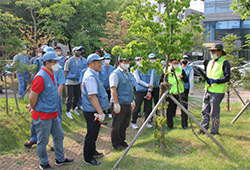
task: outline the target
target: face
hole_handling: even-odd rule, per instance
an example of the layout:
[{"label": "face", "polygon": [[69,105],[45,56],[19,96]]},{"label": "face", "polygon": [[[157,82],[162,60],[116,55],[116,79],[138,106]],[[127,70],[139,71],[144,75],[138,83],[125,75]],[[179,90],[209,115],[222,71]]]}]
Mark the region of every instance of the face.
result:
[{"label": "face", "polygon": [[150,61],[155,61],[157,59],[155,58],[149,58]]},{"label": "face", "polygon": [[97,71],[101,71],[102,64],[101,61],[94,61],[90,62],[90,68],[91,68],[96,71],[99,72]]},{"label": "face", "polygon": [[176,65],[180,64],[179,63],[178,60],[174,60],[171,62],[170,63],[171,66]]},{"label": "face", "polygon": [[55,53],[57,52],[61,52],[59,53],[63,52],[59,49],[55,49]]}]

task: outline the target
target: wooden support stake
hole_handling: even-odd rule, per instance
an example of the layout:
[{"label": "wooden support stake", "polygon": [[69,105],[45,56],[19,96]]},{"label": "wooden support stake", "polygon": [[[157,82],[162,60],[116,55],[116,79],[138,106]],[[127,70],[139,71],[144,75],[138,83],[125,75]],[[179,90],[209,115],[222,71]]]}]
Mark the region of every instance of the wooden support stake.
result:
[{"label": "wooden support stake", "polygon": [[15,86],[13,78],[13,74],[10,74],[13,87],[13,90],[16,104],[17,109],[19,112],[19,108],[17,99]]},{"label": "wooden support stake", "polygon": [[242,109],[236,116],[232,121],[231,124],[235,122],[247,108],[249,106],[250,102],[249,100],[247,103]]}]

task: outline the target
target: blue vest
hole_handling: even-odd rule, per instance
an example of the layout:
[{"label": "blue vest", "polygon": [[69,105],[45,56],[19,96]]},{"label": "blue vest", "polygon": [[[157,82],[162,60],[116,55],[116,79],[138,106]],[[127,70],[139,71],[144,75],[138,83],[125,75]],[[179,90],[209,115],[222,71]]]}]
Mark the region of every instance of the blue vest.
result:
[{"label": "blue vest", "polygon": [[109,102],[108,95],[106,92],[106,91],[101,82],[95,73],[88,68],[84,74],[83,78],[82,89],[82,94],[83,92],[82,98],[83,110],[87,112],[96,112],[96,110],[91,103],[91,102],[88,95],[85,84],[86,83],[86,79],[90,76],[94,77],[98,86],[97,88],[98,94],[96,94],[97,97],[100,105],[102,109],[102,110],[106,110],[111,107],[110,106]]},{"label": "blue vest", "polygon": [[[126,72],[126,73],[128,77],[127,79],[120,69],[117,68],[114,72],[115,73],[116,73],[119,79],[119,81],[118,86],[116,90],[117,90],[117,95],[119,104],[127,105],[131,104],[134,98],[133,96],[133,92],[132,77],[130,73],[128,72]],[[111,101],[113,104],[113,99],[111,96]]]},{"label": "blue vest", "polygon": [[65,61],[65,57],[64,56],[60,56],[63,57],[59,60],[59,64],[64,70]]},{"label": "blue vest", "polygon": [[160,75],[157,74],[157,70],[156,69],[152,70],[154,71],[154,73],[153,77],[154,75],[153,80],[153,84],[154,88],[158,88],[159,87],[160,79]]},{"label": "blue vest", "polygon": [[[134,87],[136,87],[137,83],[135,77],[134,76],[134,72],[131,72],[132,78],[132,82]],[[135,66],[131,67],[130,71],[131,70],[133,70],[131,69]]]},{"label": "blue vest", "polygon": [[87,61],[83,56],[80,61],[81,61],[81,70],[79,71],[81,71],[86,68],[87,68]]},{"label": "blue vest", "polygon": [[54,72],[54,76],[57,81],[56,80],[57,86],[57,87],[62,84],[65,84],[66,82],[64,75],[64,72],[61,66],[60,66],[58,70]]},{"label": "blue vest", "polygon": [[[149,84],[150,82],[150,78],[152,70],[150,68],[146,74],[142,74],[142,71],[140,70],[138,70],[138,74],[139,74],[141,80]],[[136,91],[147,91],[148,89],[148,87],[143,86],[137,83],[136,86]]]},{"label": "blue vest", "polygon": [[67,79],[74,81],[78,81],[80,76],[81,64],[81,62],[79,58],[78,61],[78,65],[77,65],[74,57],[72,57],[68,60],[70,60],[70,67],[68,72],[66,78]]},{"label": "blue vest", "polygon": [[79,84],[80,83],[82,83],[83,78],[85,71],[86,73],[87,68],[86,68],[84,69],[80,72]]},{"label": "blue vest", "polygon": [[36,63],[37,67],[36,71],[38,72],[42,69],[43,65],[43,58],[41,57],[39,58],[37,58],[34,62],[35,65]]},{"label": "blue vest", "polygon": [[103,65],[102,64],[101,71],[99,73],[99,77],[101,82],[102,82],[103,85],[106,90],[110,90],[109,83],[109,77],[111,73],[115,70],[115,67],[111,65],[108,66],[108,74],[106,70],[107,67]]},{"label": "blue vest", "polygon": [[[188,65],[187,66],[184,70],[188,78],[189,78],[189,75],[192,69],[192,67]],[[188,82],[184,82],[184,89],[189,89],[190,87],[190,85],[189,80]],[[182,68],[183,68],[183,67],[182,66]]]},{"label": "blue vest", "polygon": [[42,92],[38,95],[37,102],[35,108],[36,111],[46,113],[52,113],[58,111],[59,105],[58,106],[59,100],[58,88],[57,85],[56,78],[54,78],[55,82],[55,85],[53,82],[50,76],[43,70],[40,70],[35,77],[40,76],[43,78],[44,82],[44,88]]},{"label": "blue vest", "polygon": [[[20,61],[18,62],[26,65],[29,65],[29,58],[26,54],[24,57],[20,54],[15,55],[17,56]],[[23,76],[28,74],[28,72],[26,71],[22,73],[21,74],[19,69],[17,69],[17,74]]]}]

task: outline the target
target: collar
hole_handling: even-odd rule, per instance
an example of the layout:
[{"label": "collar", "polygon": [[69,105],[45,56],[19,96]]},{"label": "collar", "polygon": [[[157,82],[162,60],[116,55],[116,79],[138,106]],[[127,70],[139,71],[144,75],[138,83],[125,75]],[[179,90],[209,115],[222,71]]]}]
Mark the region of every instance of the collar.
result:
[{"label": "collar", "polygon": [[118,69],[123,72],[126,73],[128,71],[124,71],[119,65],[118,68]]},{"label": "collar", "polygon": [[48,75],[53,76],[54,76],[54,73],[50,74],[52,73],[49,73],[43,66],[42,70],[44,70]]},{"label": "collar", "polygon": [[96,76],[99,76],[99,72],[96,71],[91,68],[87,68],[94,72]]}]

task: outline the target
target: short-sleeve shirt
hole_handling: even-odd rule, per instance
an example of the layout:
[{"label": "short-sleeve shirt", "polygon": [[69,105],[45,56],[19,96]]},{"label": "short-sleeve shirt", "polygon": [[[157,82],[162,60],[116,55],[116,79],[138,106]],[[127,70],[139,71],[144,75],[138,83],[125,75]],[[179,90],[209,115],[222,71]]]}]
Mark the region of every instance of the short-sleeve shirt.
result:
[{"label": "short-sleeve shirt", "polygon": [[[85,81],[85,85],[88,95],[97,94],[98,94],[98,86],[96,80],[93,76],[89,76]],[[99,73],[94,70],[90,68],[87,68],[94,72],[94,75],[95,73],[98,78],[99,74]]]}]

